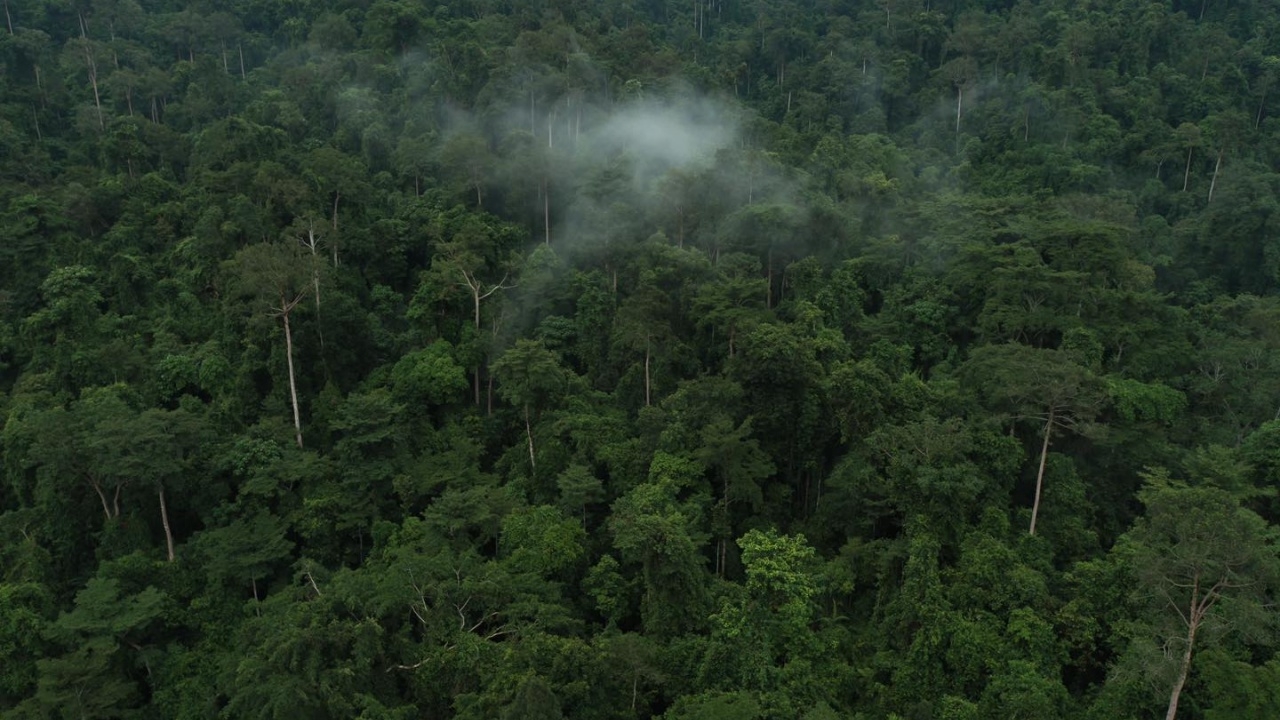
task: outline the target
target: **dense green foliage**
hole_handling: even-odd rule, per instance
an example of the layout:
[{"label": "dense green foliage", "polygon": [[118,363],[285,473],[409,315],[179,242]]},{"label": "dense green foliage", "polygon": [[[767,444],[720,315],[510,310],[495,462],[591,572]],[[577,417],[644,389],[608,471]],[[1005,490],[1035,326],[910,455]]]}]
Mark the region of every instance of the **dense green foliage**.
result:
[{"label": "dense green foliage", "polygon": [[1280,463],[1280,55],[1280,6],[1269,0],[637,1],[346,0],[330,3],[3,0],[0,79],[0,714],[6,718],[912,719],[1278,718],[1280,657],[1274,653]]}]

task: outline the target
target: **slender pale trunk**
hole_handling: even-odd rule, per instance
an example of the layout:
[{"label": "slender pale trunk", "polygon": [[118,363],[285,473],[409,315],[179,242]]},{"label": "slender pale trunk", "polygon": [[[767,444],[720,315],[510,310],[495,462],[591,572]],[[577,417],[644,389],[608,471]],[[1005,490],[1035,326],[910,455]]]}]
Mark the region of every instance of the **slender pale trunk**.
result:
[{"label": "slender pale trunk", "polygon": [[172,563],[175,559],[174,541],[168,514],[165,493],[162,483],[158,487],[158,495],[161,513],[162,523],[165,534],[167,551],[167,560]]},{"label": "slender pale trunk", "polygon": [[238,43],[237,47],[239,56],[240,73],[242,78],[242,80],[246,79],[246,75],[242,45]]},{"label": "slender pale trunk", "polygon": [[959,135],[962,115],[962,109],[963,87],[957,87],[957,103],[955,127],[955,132]]},{"label": "slender pale trunk", "polygon": [[529,456],[530,458],[531,470],[536,470],[535,449],[531,428],[530,411],[527,402],[524,406],[524,416],[525,422]]},{"label": "slender pale trunk", "polygon": [[[481,328],[481,296],[478,283],[472,287],[474,306],[474,325],[478,338]],[[473,370],[474,401],[477,406],[481,406],[480,375],[481,370],[479,361]]]},{"label": "slender pale trunk", "polygon": [[550,228],[549,205],[549,181],[544,178],[543,183],[544,222],[544,232],[545,242],[549,247],[550,241]]},{"label": "slender pale trunk", "polygon": [[299,405],[297,395],[295,373],[293,358],[293,350],[290,321],[291,308],[282,313],[284,329],[286,337],[286,354],[288,375],[296,442],[299,448],[303,448],[303,441],[301,430]]},{"label": "slender pale trunk", "polygon": [[105,518],[109,520],[112,516],[110,507],[99,483],[89,478],[88,482],[100,499]]},{"label": "slender pale trunk", "polygon": [[1054,410],[1050,409],[1046,422],[1036,482],[1035,492],[1029,534],[1034,536],[1042,494],[1042,488],[1052,428],[1054,420]]},{"label": "slender pale trunk", "polygon": [[646,334],[646,343],[644,367],[645,375],[645,405],[649,407],[651,400],[651,390],[650,359],[651,355],[650,348],[650,338]]},{"label": "slender pale trunk", "polygon": [[772,309],[772,247],[770,246],[767,253],[766,274],[766,309]]},{"label": "slender pale trunk", "polygon": [[1215,162],[1215,166],[1208,194],[1208,198],[1207,202],[1211,202],[1216,185],[1216,181],[1219,175],[1223,153],[1223,149],[1220,149]]},{"label": "slender pale trunk", "polygon": [[9,32],[12,36],[14,33],[13,26],[9,8],[8,0],[4,0],[4,8],[6,21]]},{"label": "slender pale trunk", "polygon": [[80,17],[80,23],[82,34],[82,40],[89,77],[94,95],[97,116],[101,130],[105,131],[105,122],[101,106],[99,90],[97,80],[96,63],[92,56],[90,45],[87,36],[86,26],[82,14]]},{"label": "slender pale trunk", "polygon": [[323,350],[325,344],[323,334],[321,318],[321,295],[319,271],[318,246],[319,239],[316,235],[313,227],[308,229],[308,236],[305,244],[311,253],[313,266],[313,287],[315,299],[315,305],[318,337]]},{"label": "slender pale trunk", "polygon": [[1184,174],[1184,184],[1182,189],[1183,193],[1187,191],[1189,183],[1189,176],[1194,148],[1193,147],[1188,149],[1188,156]]},{"label": "slender pale trunk", "polygon": [[1195,637],[1202,617],[1199,613],[1201,604],[1198,594],[1198,583],[1192,587],[1192,601],[1190,607],[1191,614],[1186,641],[1186,645],[1178,677],[1173,686],[1166,714],[1165,720],[1175,720],[1180,696],[1189,674]]}]

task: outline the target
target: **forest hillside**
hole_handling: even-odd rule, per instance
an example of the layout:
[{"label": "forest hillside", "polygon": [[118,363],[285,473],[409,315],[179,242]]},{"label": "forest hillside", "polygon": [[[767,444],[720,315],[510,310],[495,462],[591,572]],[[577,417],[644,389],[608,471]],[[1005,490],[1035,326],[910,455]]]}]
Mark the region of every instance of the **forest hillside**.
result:
[{"label": "forest hillside", "polygon": [[0,714],[3,718],[610,720],[1273,720],[1280,716],[1280,545],[1280,4],[1273,0],[438,0],[0,0]]}]

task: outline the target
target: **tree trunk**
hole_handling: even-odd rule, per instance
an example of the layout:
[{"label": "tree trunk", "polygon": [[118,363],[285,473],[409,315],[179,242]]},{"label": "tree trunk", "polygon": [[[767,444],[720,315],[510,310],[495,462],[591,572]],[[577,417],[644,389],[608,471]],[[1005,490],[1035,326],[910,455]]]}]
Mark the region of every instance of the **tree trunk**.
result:
[{"label": "tree trunk", "polygon": [[1184,184],[1182,189],[1183,193],[1187,191],[1189,183],[1189,176],[1194,148],[1193,147],[1188,149],[1188,156],[1184,174]]},{"label": "tree trunk", "polygon": [[162,484],[158,486],[158,494],[163,528],[165,533],[168,562],[173,562],[175,558],[174,541],[168,514],[165,493]]},{"label": "tree trunk", "polygon": [[531,427],[529,405],[526,403],[524,407],[524,412],[529,455],[530,457],[531,470],[536,470],[535,450]]},{"label": "tree trunk", "polygon": [[112,517],[110,507],[99,483],[90,478],[86,478],[87,481],[94,490],[100,499],[105,518],[108,520]]},{"label": "tree trunk", "polygon": [[549,206],[549,185],[548,180],[544,179],[543,182],[544,221],[544,232],[545,242],[549,247],[550,241],[550,229]]},{"label": "tree trunk", "polygon": [[[479,290],[479,285],[472,286],[474,306],[474,325],[479,336],[481,325],[481,317],[480,313],[481,303],[481,296]],[[481,404],[480,379],[480,367],[481,363],[477,361],[477,365],[473,368],[474,384],[474,401],[478,408]]]},{"label": "tree trunk", "polygon": [[1188,629],[1185,649],[1178,677],[1173,686],[1166,714],[1165,720],[1175,720],[1180,696],[1188,676],[1191,663],[1194,640],[1198,629],[1199,619],[1196,614],[1199,605],[1197,601],[1198,587],[1193,587],[1191,610],[1192,614]]},{"label": "tree trunk", "polygon": [[766,309],[772,309],[772,247],[770,246],[767,252],[766,275]]},{"label": "tree trunk", "polygon": [[1036,482],[1035,492],[1029,534],[1034,536],[1037,522],[1042,493],[1042,487],[1054,416],[1054,410],[1050,409],[1046,422]]},{"label": "tree trunk", "polygon": [[283,312],[282,316],[286,340],[286,354],[288,375],[296,442],[299,448],[303,448],[303,441],[301,431],[299,406],[297,397],[295,373],[293,359],[293,351],[290,321],[291,309]]},{"label": "tree trunk", "polygon": [[243,54],[242,45],[238,43],[237,47],[239,56],[240,73],[242,78],[242,80],[246,79],[246,75],[244,62],[244,58]]},{"label": "tree trunk", "polygon": [[82,40],[89,77],[94,94],[95,104],[100,130],[105,131],[105,122],[101,106],[100,97],[97,81],[96,64],[93,58],[84,22],[83,16],[80,16],[80,21],[82,33]]},{"label": "tree trunk", "polygon": [[1220,167],[1223,154],[1223,150],[1220,149],[1215,162],[1214,172],[1211,180],[1211,184],[1209,189],[1207,202],[1211,202],[1216,185],[1216,181],[1219,175]]},{"label": "tree trunk", "polygon": [[646,335],[646,345],[644,366],[645,376],[645,404],[647,408],[651,403],[651,387],[650,364],[650,346],[649,337]]},{"label": "tree trunk", "polygon": [[4,0],[4,8],[7,25],[10,35],[14,35],[14,31],[9,8],[8,0]]}]

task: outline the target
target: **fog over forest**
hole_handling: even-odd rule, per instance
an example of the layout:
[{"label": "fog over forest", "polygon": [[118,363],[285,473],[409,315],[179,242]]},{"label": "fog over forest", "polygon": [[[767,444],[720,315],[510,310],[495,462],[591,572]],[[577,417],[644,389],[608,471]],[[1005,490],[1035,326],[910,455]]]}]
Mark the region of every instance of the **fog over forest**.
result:
[{"label": "fog over forest", "polygon": [[1272,0],[970,0],[598,2],[507,0],[172,3],[168,0],[4,0],[0,40],[0,719],[616,720],[1272,720],[1280,716],[1280,495],[1280,7]]}]

